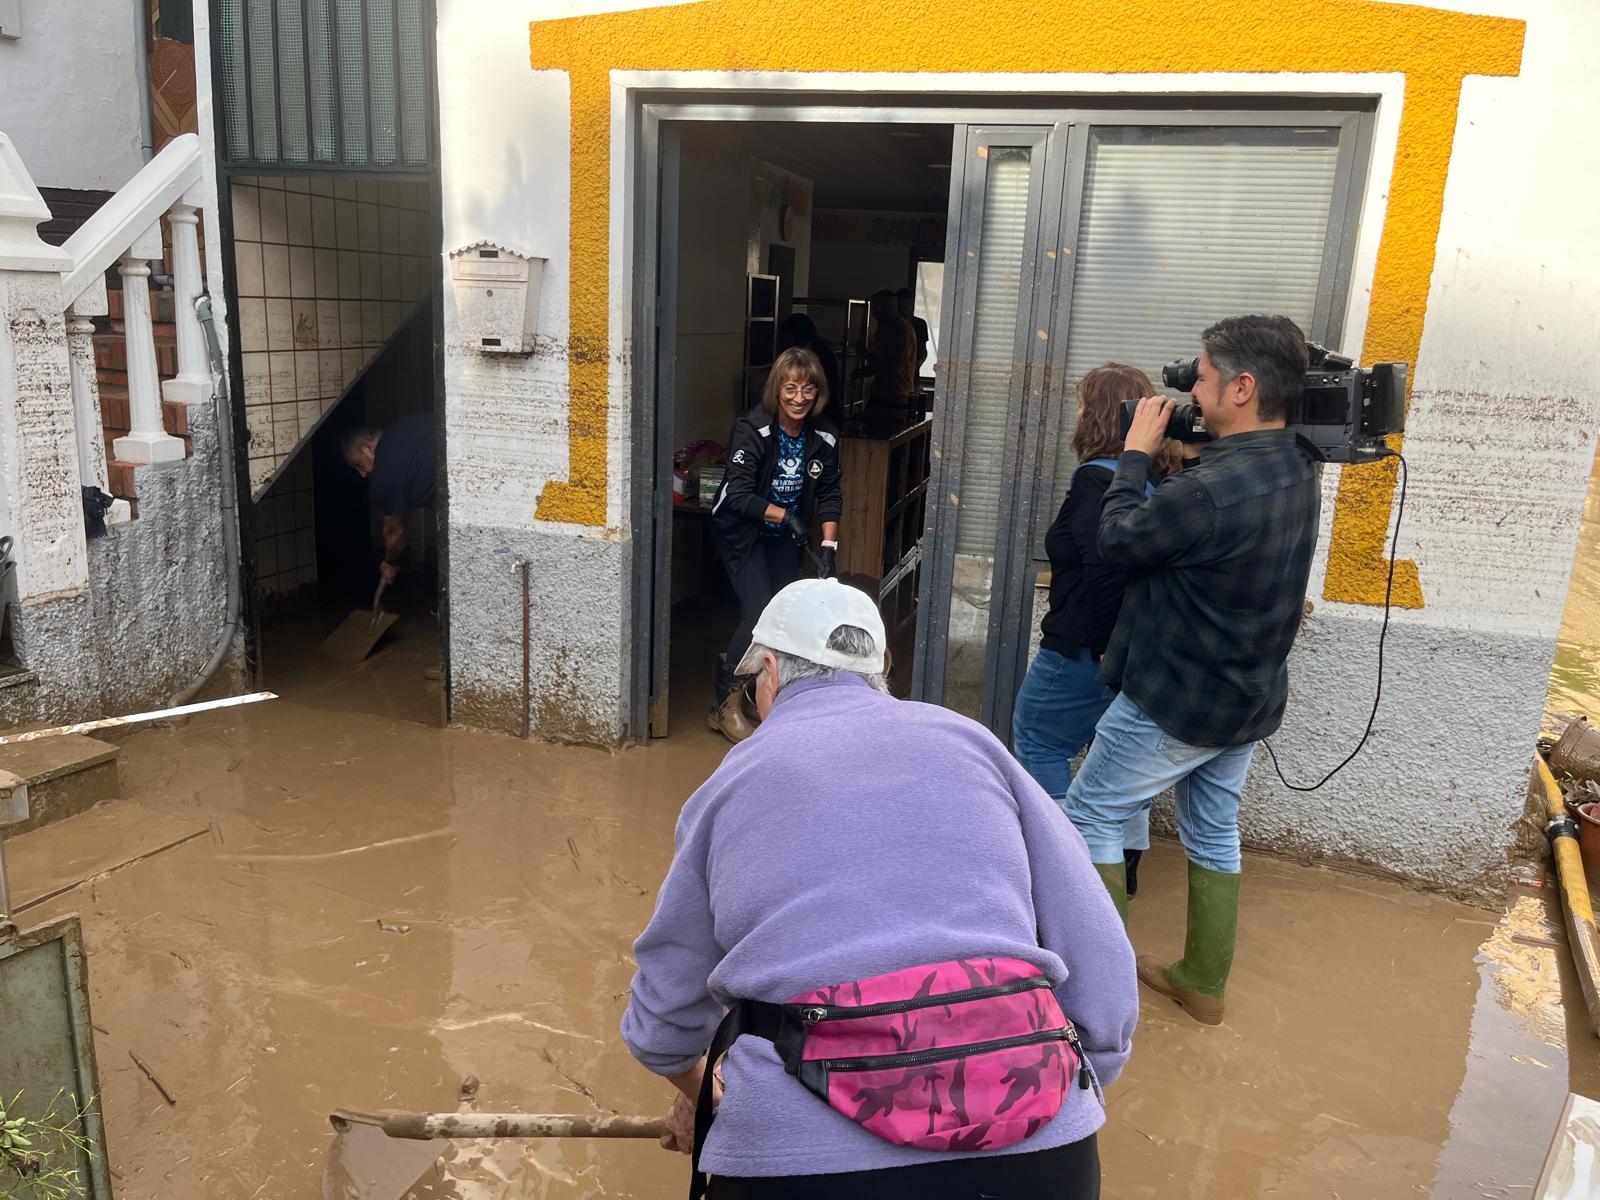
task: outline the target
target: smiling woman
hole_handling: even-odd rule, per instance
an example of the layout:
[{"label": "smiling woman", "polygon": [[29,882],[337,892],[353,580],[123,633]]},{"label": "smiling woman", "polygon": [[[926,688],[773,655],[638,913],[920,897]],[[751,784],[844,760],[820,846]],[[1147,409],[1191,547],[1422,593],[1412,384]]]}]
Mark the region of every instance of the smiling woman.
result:
[{"label": "smiling woman", "polygon": [[816,354],[798,346],[781,352],[771,369],[759,405],[737,418],[729,437],[726,478],[713,506],[713,539],[740,604],[741,620],[717,665],[715,700],[708,724],[736,743],[754,731],[743,709],[743,688],[735,686],[734,668],[749,647],[755,621],[774,595],[801,575],[801,556],[809,550],[812,522],[821,521],[821,554],[817,561],[821,574],[832,575],[842,503],[837,435],[820,423],[830,399],[827,380]]}]

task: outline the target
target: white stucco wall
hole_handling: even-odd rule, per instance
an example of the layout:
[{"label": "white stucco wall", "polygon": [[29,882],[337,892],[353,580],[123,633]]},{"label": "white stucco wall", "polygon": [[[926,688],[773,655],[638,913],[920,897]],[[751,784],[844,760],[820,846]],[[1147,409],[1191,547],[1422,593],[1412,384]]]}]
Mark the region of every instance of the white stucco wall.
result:
[{"label": "white stucco wall", "polygon": [[[1262,755],[1253,773],[1241,822],[1249,841],[1296,853],[1355,858],[1442,886],[1482,889],[1502,878],[1543,702],[1600,412],[1600,350],[1594,335],[1600,304],[1600,219],[1584,121],[1600,96],[1585,50],[1600,36],[1600,10],[1583,0],[1511,0],[1446,6],[1527,21],[1520,75],[1464,82],[1405,444],[1412,474],[1399,555],[1418,562],[1425,607],[1395,612],[1386,647],[1385,701],[1367,750],[1325,789],[1306,797],[1282,788]],[[446,245],[481,236],[518,239],[550,260],[543,301],[551,352],[521,362],[490,361],[449,350],[446,372],[452,514],[452,647],[463,670],[506,689],[520,663],[520,622],[509,583],[494,585],[503,608],[481,619],[475,597],[485,584],[462,574],[458,530],[477,530],[485,564],[526,547],[551,565],[535,601],[536,660],[547,653],[585,662],[577,706],[590,728],[621,712],[631,650],[625,516],[630,486],[631,185],[623,119],[628,87],[895,92],[984,91],[1014,95],[1131,91],[1377,95],[1379,103],[1347,317],[1347,350],[1360,351],[1391,182],[1407,165],[1395,155],[1405,84],[1399,75],[992,75],[613,73],[611,166],[611,454],[606,529],[581,529],[534,522],[533,505],[545,481],[566,476],[564,341],[567,321],[569,110],[564,74],[527,69],[527,21],[569,14],[574,6],[528,0],[512,14],[449,0],[440,7]],[[1292,660],[1291,711],[1274,744],[1291,779],[1315,780],[1356,743],[1372,700],[1380,610],[1321,599],[1339,472],[1327,472],[1323,537],[1310,593],[1314,608]],[[557,575],[559,562],[571,558],[582,575]]]},{"label": "white stucco wall", "polygon": [[22,37],[16,40],[0,40],[0,126],[13,138],[39,187],[116,190],[142,166],[139,88],[142,82],[137,60],[137,20],[142,5],[132,0],[22,0]]}]

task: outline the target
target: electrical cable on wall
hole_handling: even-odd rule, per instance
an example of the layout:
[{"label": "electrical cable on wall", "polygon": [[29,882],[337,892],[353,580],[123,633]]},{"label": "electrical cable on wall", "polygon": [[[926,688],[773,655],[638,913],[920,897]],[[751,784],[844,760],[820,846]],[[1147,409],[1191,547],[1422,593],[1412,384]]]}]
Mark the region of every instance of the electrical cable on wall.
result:
[{"label": "electrical cable on wall", "polygon": [[1373,704],[1364,732],[1354,749],[1315,784],[1299,785],[1292,783],[1285,777],[1269,740],[1263,739],[1263,745],[1281,782],[1292,791],[1305,793],[1318,790],[1354,759],[1366,743],[1372,731],[1381,700],[1385,643],[1390,621],[1392,592],[1399,534],[1405,504],[1408,474],[1406,459],[1397,451],[1390,450],[1386,457],[1393,457],[1399,460],[1400,484],[1394,529],[1392,537],[1384,602],[1384,608],[1377,649],[1377,679]]}]

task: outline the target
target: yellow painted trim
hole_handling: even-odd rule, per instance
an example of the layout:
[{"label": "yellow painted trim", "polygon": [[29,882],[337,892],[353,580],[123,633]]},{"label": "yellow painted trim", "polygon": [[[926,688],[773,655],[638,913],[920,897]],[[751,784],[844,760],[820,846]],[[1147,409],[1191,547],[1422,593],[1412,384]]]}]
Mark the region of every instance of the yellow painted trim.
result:
[{"label": "yellow painted trim", "polygon": [[[1207,0],[1062,0],[1048,4],[1017,0],[929,0],[917,5],[856,0],[815,0],[800,11],[771,0],[706,0],[700,3],[530,23],[530,66],[569,72],[572,111],[571,232],[571,383],[568,481],[548,483],[536,506],[536,518],[599,525],[605,521],[609,330],[609,221],[612,197],[609,71],[958,72],[966,73],[1403,72],[1407,82],[1393,180],[1380,242],[1365,344],[1367,360],[1417,361],[1461,86],[1465,75],[1514,75],[1520,70],[1524,22],[1365,0],[1245,0],[1222,9]],[[1345,471],[1339,487],[1324,597],[1353,603],[1382,604],[1385,566],[1384,538],[1394,493],[1393,465]],[[1402,562],[1396,571],[1396,603],[1414,607],[1423,604],[1415,563]]]}]

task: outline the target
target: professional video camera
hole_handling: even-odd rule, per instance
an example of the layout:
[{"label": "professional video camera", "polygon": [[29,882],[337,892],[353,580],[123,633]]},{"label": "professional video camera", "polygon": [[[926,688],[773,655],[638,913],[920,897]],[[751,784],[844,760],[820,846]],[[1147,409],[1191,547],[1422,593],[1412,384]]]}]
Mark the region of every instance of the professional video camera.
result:
[{"label": "professional video camera", "polygon": [[[1308,342],[1309,364],[1300,396],[1290,406],[1287,423],[1302,445],[1319,461],[1335,463],[1362,463],[1375,461],[1388,455],[1385,435],[1404,432],[1404,408],[1408,363],[1378,363],[1366,369],[1354,366],[1353,360]],[[1185,442],[1202,442],[1212,440],[1203,423],[1200,407],[1194,403],[1177,404],[1169,419],[1166,437]],[[1169,389],[1191,393],[1197,381],[1199,358],[1178,359],[1162,367],[1163,384]],[[1138,399],[1123,402],[1122,424],[1124,437],[1131,426]]]}]

